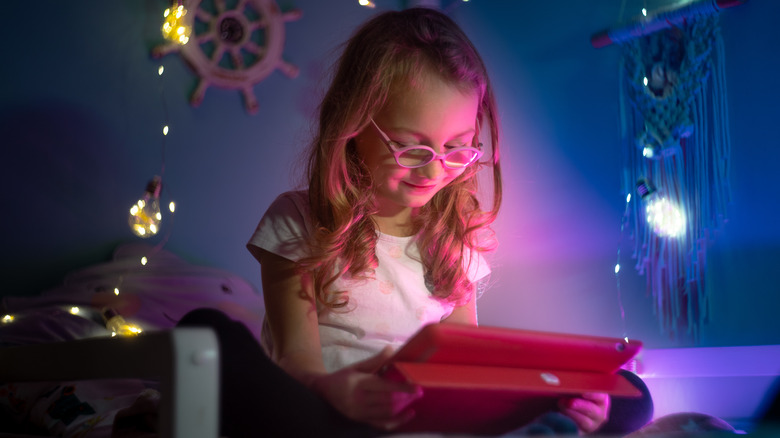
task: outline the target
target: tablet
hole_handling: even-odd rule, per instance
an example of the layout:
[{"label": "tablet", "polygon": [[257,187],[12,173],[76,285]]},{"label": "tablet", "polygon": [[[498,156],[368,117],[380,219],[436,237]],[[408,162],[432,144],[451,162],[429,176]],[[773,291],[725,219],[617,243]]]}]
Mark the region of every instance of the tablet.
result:
[{"label": "tablet", "polygon": [[508,328],[446,323],[425,325],[398,350],[385,366],[398,362],[435,363],[518,368],[588,371],[613,373],[635,356],[642,349],[642,342],[617,338],[513,329]]},{"label": "tablet", "polygon": [[502,434],[532,421],[539,415],[555,409],[559,398],[591,392],[601,392],[616,396],[640,396],[641,392],[616,371],[642,349],[642,342],[614,338],[523,330],[506,328],[443,323],[424,326],[380,368],[379,373],[391,379],[413,383],[422,387],[424,395],[410,406],[416,413],[415,418],[401,427],[400,432],[428,432],[484,434]]}]

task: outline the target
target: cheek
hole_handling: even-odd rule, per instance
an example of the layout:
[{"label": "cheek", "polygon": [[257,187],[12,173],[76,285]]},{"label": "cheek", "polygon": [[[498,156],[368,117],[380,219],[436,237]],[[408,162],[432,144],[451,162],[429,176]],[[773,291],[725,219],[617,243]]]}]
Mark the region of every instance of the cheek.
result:
[{"label": "cheek", "polygon": [[447,171],[446,175],[443,181],[444,181],[444,185],[448,185],[457,179],[465,172],[465,168],[460,170],[453,170]]},{"label": "cheek", "polygon": [[386,186],[392,188],[397,188],[401,181],[407,177],[411,170],[409,169],[402,168],[396,165],[394,161],[391,163],[381,163],[375,169],[373,173],[375,183],[381,186]]}]

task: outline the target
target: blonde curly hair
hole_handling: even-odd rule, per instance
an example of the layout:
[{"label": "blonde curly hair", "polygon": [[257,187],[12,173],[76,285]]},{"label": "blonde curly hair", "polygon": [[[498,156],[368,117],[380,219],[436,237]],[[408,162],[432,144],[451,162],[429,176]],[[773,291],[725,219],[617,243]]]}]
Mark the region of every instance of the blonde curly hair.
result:
[{"label": "blonde curly hair", "polygon": [[[413,8],[397,12],[382,13],[360,27],[351,37],[338,61],[333,79],[320,105],[318,131],[310,147],[307,169],[311,218],[315,230],[310,243],[312,255],[299,262],[300,270],[311,273],[316,297],[320,303],[331,309],[346,306],[348,298],[345,294],[335,300],[328,288],[341,275],[363,276],[378,266],[375,251],[377,236],[372,216],[375,212],[373,183],[369,173],[355,150],[354,137],[368,125],[370,119],[385,103],[391,88],[400,84],[412,84],[421,73],[434,73],[447,82],[464,90],[476,90],[480,99],[477,117],[477,130],[488,129],[490,160],[470,166],[457,178],[437,193],[414,217],[413,225],[427,281],[433,284],[433,296],[461,305],[471,298],[471,286],[463,260],[466,250],[487,251],[496,246],[489,225],[495,220],[501,201],[501,175],[499,161],[499,132],[495,99],[484,64],[476,49],[456,23],[440,12],[425,8]],[[477,171],[486,166],[492,167],[492,209],[484,211],[477,197]]]}]

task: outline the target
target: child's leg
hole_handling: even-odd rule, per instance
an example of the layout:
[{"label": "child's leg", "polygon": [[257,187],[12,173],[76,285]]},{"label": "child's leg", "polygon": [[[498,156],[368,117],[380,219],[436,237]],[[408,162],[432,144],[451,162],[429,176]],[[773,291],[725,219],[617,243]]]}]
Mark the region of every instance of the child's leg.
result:
[{"label": "child's leg", "polygon": [[211,327],[217,335],[220,347],[221,434],[230,438],[269,436],[316,436],[365,437],[378,435],[377,431],[368,426],[353,422],[344,417],[325,401],[286,373],[268,358],[252,334],[242,323],[234,321],[221,312],[213,309],[197,309],[184,316],[177,326]]},{"label": "child's leg", "polygon": [[633,373],[626,370],[619,370],[618,373],[622,375],[642,393],[641,397],[612,397],[610,411],[608,420],[597,432],[598,434],[615,435],[624,435],[635,431],[641,428],[652,419],[654,410],[653,401],[649,390],[640,377]]}]

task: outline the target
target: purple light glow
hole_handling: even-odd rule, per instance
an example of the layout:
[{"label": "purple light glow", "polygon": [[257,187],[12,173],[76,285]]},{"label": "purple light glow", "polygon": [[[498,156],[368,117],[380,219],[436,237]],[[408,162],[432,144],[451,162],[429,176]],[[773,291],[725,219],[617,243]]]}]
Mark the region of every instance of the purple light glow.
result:
[{"label": "purple light glow", "polygon": [[763,411],[763,403],[768,391],[780,374],[780,345],[752,346],[645,350],[639,356],[637,371],[649,388],[654,400],[656,418],[673,413],[686,412],[698,412],[721,418],[733,424],[750,423]]}]

